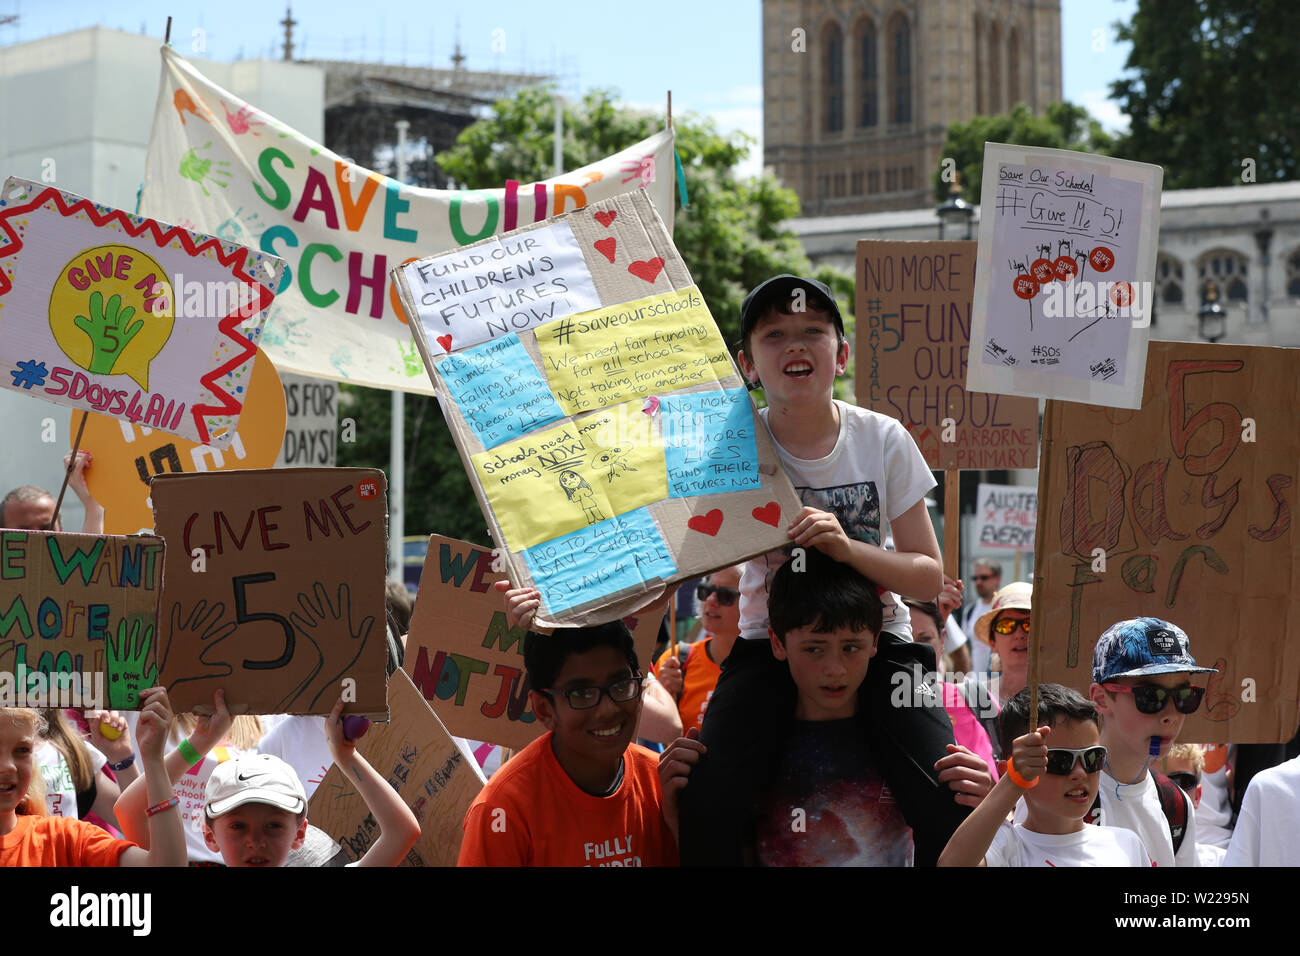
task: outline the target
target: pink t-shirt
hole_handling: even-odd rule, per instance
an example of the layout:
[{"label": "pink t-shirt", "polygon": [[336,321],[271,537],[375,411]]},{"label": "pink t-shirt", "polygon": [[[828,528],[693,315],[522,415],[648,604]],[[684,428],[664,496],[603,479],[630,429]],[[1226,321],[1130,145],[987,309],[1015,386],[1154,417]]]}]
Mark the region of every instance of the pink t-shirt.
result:
[{"label": "pink t-shirt", "polygon": [[953,684],[940,682],[939,686],[942,692],[944,706],[952,722],[956,743],[967,748],[986,762],[995,781],[999,778],[990,740],[987,733],[966,701],[959,688]]}]

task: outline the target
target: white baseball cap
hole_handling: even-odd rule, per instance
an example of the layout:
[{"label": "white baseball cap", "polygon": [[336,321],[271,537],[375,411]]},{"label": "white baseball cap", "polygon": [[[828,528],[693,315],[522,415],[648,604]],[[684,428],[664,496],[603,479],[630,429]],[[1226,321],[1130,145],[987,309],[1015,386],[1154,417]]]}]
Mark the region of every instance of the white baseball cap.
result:
[{"label": "white baseball cap", "polygon": [[219,764],[213,771],[205,787],[206,802],[205,813],[210,820],[247,803],[264,803],[295,814],[306,811],[307,801],[305,791],[297,774],[289,765],[279,758],[269,754],[249,753]]}]

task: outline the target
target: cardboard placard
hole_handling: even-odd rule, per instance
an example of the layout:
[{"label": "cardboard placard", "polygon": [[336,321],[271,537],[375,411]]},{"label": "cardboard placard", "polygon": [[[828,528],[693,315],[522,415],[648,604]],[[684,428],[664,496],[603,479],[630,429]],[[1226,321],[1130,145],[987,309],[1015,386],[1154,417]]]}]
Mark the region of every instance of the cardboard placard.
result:
[{"label": "cardboard placard", "polygon": [[1034,547],[1037,518],[1037,491],[1034,487],[980,483],[977,490],[975,540],[981,548],[1005,548],[1017,551],[1032,551]]},{"label": "cardboard placard", "polygon": [[[528,702],[529,683],[524,669],[523,650],[524,628],[508,628],[502,595],[491,586],[508,575],[492,572],[493,552],[453,538],[433,534],[430,541],[407,642],[403,667],[453,735],[521,749],[544,732]],[[648,672],[662,616],[642,615],[627,618],[643,673]]]},{"label": "cardboard placard", "polygon": [[985,143],[982,203],[967,386],[973,390],[1069,400],[1127,408],[1140,407],[1153,296],[1163,170],[1158,166],[1073,151]]},{"label": "cardboard placard", "polygon": [[[486,781],[473,757],[461,750],[403,670],[393,673],[389,686],[390,719],[387,724],[373,723],[357,745],[357,750],[397,792],[420,820],[421,836],[400,866],[455,866],[459,854],[465,814]],[[354,782],[335,765],[330,768],[308,805],[309,822],[330,834],[354,861],[360,859],[379,837],[378,828]]]},{"label": "cardboard placard", "polygon": [[[1036,468],[1038,451],[1038,413],[1035,399],[967,391],[966,382],[970,348],[974,280],[977,243],[970,241],[935,242],[860,240],[857,245],[857,328],[855,381],[858,404],[901,421],[933,470]],[[950,417],[953,430],[945,436],[945,420]]]},{"label": "cardboard placard", "polygon": [[150,486],[157,529],[170,543],[160,615],[162,678],[177,712],[210,709],[215,689],[224,687],[231,712],[326,714],[342,693],[349,713],[385,714],[385,670],[386,482],[381,470],[354,468],[241,471],[156,477]]},{"label": "cardboard placard", "polygon": [[334,382],[290,374],[281,376],[286,410],[286,420],[283,445],[276,463],[276,467],[336,466],[336,439],[338,432],[337,401],[340,387]]},{"label": "cardboard placard", "polygon": [[1185,721],[1181,739],[1210,742],[1276,742],[1291,739],[1300,717],[1300,648],[1290,624],[1300,619],[1300,571],[1293,523],[1300,444],[1292,413],[1300,404],[1300,353],[1290,349],[1152,341],[1149,348],[1144,405],[1136,412],[1056,401],[1048,402],[1039,490],[1042,514],[1038,523],[1033,618],[1041,655],[1040,678],[1088,690],[1094,645],[1101,633],[1116,621],[1151,615],[1176,623],[1188,633],[1197,663],[1220,669],[1210,677],[1205,704]]},{"label": "cardboard placard", "polygon": [[444,397],[445,416],[512,582],[537,587],[543,596],[539,623],[583,625],[618,619],[662,593],[666,585],[790,544],[784,530],[802,507],[702,297],[644,190],[637,190],[537,224],[395,269],[392,274],[431,377]]},{"label": "cardboard placard", "polygon": [[282,259],[232,243],[101,205],[53,187],[11,177],[4,183],[0,223],[0,317],[6,331],[0,342],[0,385],[76,409],[94,411],[222,449],[230,444],[240,416],[259,337],[283,270]]},{"label": "cardboard placard", "polygon": [[[138,709],[138,691],[155,685],[157,677],[157,622],[165,557],[164,540],[156,537],[131,537],[10,530],[0,530],[0,698],[5,706],[55,706]],[[54,697],[47,703],[32,696],[42,687]],[[36,677],[37,673],[57,676],[58,686]],[[59,698],[60,693],[69,693],[73,699]]]},{"label": "cardboard placard", "polygon": [[[244,411],[228,448],[220,449],[98,414],[88,415],[80,447],[92,455],[92,463],[86,472],[87,485],[93,497],[105,508],[104,531],[115,534],[129,534],[153,530],[153,516],[149,495],[149,482],[154,475],[165,473],[194,473],[226,470],[270,468],[275,462],[281,441],[285,439],[286,393],[270,360],[260,349],[255,360],[244,402]],[[73,411],[69,425],[69,439],[76,434],[82,412]]]},{"label": "cardboard placard", "polygon": [[624,192],[644,189],[670,220],[675,200],[673,132],[665,129],[614,154],[540,182],[503,181],[488,189],[429,189],[412,186],[355,164],[206,77],[174,49],[162,47],[162,79],[150,139],[141,209],[147,215],[175,216],[224,238],[275,250],[287,260],[293,276],[273,305],[262,342],[280,370],[372,387],[426,393],[434,391],[411,337],[408,320],[389,277],[390,269],[432,251],[452,248]]}]

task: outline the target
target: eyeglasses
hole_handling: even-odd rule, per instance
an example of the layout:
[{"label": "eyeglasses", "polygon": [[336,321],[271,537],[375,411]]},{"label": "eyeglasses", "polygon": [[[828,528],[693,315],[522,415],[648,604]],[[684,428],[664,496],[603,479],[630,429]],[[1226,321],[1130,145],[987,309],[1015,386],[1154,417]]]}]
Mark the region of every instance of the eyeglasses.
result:
[{"label": "eyeglasses", "polygon": [[718,604],[722,606],[731,606],[736,603],[740,595],[739,590],[721,586],[701,584],[696,587],[696,596],[699,601],[706,601],[710,595],[716,595]]},{"label": "eyeglasses", "polygon": [[1195,773],[1188,772],[1174,772],[1166,775],[1181,789],[1189,793],[1194,791],[1199,785],[1199,780]]},{"label": "eyeglasses", "polygon": [[993,630],[1000,635],[1008,635],[1014,633],[1018,627],[1022,628],[1026,633],[1030,633],[1030,618],[1026,617],[1019,620],[1012,618],[999,617],[993,624]]},{"label": "eyeglasses", "polygon": [[560,695],[566,698],[571,708],[576,710],[594,709],[600,702],[602,695],[608,695],[613,702],[620,703],[635,699],[641,694],[644,677],[640,675],[635,675],[629,678],[623,678],[604,687],[587,686],[564,691],[553,689],[547,689],[541,692],[551,695]]},{"label": "eyeglasses", "polygon": [[1090,774],[1098,772],[1101,768],[1107,755],[1107,750],[1103,745],[1080,749],[1051,748],[1047,750],[1046,772],[1051,774],[1065,776],[1072,772],[1077,763],[1081,762],[1084,772]]},{"label": "eyeglasses", "polygon": [[1188,684],[1171,689],[1156,685],[1139,685],[1132,687],[1125,685],[1109,683],[1101,685],[1106,689],[1115,692],[1133,694],[1136,707],[1140,713],[1148,715],[1157,714],[1163,710],[1168,700],[1172,699],[1178,712],[1185,715],[1194,713],[1199,707],[1206,689]]}]

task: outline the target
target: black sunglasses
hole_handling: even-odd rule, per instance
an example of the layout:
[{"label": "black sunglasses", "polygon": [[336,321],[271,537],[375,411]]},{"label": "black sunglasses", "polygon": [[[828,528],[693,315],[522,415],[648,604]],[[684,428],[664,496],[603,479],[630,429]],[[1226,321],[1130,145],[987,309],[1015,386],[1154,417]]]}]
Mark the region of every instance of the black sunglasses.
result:
[{"label": "black sunglasses", "polygon": [[1166,775],[1181,789],[1189,793],[1195,790],[1199,784],[1199,779],[1194,773],[1188,772],[1174,772]]},{"label": "black sunglasses", "polygon": [[1108,751],[1104,746],[1094,746],[1089,748],[1079,749],[1051,748],[1047,750],[1046,772],[1051,774],[1065,776],[1071,773],[1077,762],[1081,762],[1084,772],[1090,774],[1098,772],[1102,767]]},{"label": "black sunglasses", "polygon": [[699,584],[696,589],[696,596],[699,601],[706,601],[710,595],[716,594],[718,604],[722,606],[733,606],[740,596],[739,590],[731,588],[706,584]]},{"label": "black sunglasses", "polygon": [[1138,685],[1133,687],[1111,683],[1101,685],[1106,689],[1114,692],[1133,693],[1136,708],[1140,713],[1148,715],[1157,714],[1163,710],[1168,700],[1173,699],[1176,711],[1185,715],[1194,713],[1199,707],[1207,688],[1187,684],[1171,689],[1156,685]]}]

